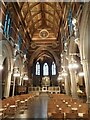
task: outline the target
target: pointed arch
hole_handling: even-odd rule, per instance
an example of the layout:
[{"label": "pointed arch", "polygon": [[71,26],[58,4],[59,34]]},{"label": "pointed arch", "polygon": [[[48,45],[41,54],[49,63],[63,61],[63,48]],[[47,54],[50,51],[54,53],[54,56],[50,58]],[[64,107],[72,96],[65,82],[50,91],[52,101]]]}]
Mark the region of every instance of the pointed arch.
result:
[{"label": "pointed arch", "polygon": [[40,63],[38,61],[36,64],[36,75],[40,75]]},{"label": "pointed arch", "polygon": [[58,57],[53,50],[49,47],[45,47],[41,46],[43,47],[39,47],[32,55],[30,59],[30,65],[32,65],[34,60],[35,59],[36,59],[39,54],[43,52],[41,51],[46,51],[46,52],[51,54],[54,59],[57,66],[57,71],[59,71],[60,65],[60,63],[58,62],[60,62]]},{"label": "pointed arch", "polygon": [[53,60],[52,65],[52,75],[56,75],[56,65]]},{"label": "pointed arch", "polygon": [[49,75],[49,67],[47,63],[45,62],[43,65],[43,75],[45,76]]}]

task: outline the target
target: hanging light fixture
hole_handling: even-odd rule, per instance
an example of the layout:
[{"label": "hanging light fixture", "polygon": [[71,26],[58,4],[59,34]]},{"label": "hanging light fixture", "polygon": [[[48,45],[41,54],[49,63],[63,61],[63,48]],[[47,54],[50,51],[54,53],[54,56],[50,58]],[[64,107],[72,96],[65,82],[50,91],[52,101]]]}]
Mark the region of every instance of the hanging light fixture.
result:
[{"label": "hanging light fixture", "polygon": [[58,81],[63,80],[63,78],[61,73],[60,71],[57,79]]},{"label": "hanging light fixture", "polygon": [[79,67],[77,63],[75,62],[73,63],[69,63],[68,68],[71,69],[77,69]]},{"label": "hanging light fixture", "polygon": [[59,81],[64,79],[60,76],[59,75],[57,80]]},{"label": "hanging light fixture", "polygon": [[66,70],[64,69],[62,72],[62,76],[64,77],[68,76],[68,74]]},{"label": "hanging light fixture", "polygon": [[76,18],[73,18],[72,23],[75,27],[76,22],[77,22]]},{"label": "hanging light fixture", "polygon": [[18,68],[14,68],[14,72],[13,76],[16,77],[20,77],[20,70],[19,72]]},{"label": "hanging light fixture", "polygon": [[85,75],[84,72],[80,72],[78,73],[79,77],[83,77]]},{"label": "hanging light fixture", "polygon": [[23,80],[28,80],[28,76],[25,74],[23,78]]},{"label": "hanging light fixture", "polygon": [[3,68],[2,64],[1,66],[0,64],[0,70],[4,69]]},{"label": "hanging light fixture", "polygon": [[77,61],[74,60],[73,55],[71,58],[71,61],[68,66],[69,69],[77,69],[79,66],[77,62]]}]

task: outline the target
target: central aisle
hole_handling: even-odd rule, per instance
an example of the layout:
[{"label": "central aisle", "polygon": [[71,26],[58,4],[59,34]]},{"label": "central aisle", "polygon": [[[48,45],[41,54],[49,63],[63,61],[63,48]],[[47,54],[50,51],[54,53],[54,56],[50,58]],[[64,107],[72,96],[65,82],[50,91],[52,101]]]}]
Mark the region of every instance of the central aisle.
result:
[{"label": "central aisle", "polygon": [[15,118],[20,118],[18,119],[23,118],[47,118],[47,113],[48,99],[49,99],[48,94],[44,93],[42,93],[38,96],[40,97],[35,97],[33,101],[29,103],[31,104],[27,107],[29,108],[27,109],[22,113],[20,115],[20,113],[15,116]]}]

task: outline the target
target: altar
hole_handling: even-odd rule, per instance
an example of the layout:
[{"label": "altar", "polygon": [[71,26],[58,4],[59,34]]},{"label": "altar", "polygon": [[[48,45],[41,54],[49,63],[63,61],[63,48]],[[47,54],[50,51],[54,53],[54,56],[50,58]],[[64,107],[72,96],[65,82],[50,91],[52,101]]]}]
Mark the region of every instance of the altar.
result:
[{"label": "altar", "polygon": [[50,77],[46,76],[44,77],[42,77],[42,79],[41,86],[44,87],[50,86]]}]

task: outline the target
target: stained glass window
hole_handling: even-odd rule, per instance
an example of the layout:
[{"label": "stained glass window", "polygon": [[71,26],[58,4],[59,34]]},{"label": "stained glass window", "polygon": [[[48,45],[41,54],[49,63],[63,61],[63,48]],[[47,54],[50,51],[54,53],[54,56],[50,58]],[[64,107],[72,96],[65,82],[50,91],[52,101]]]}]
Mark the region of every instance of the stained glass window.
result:
[{"label": "stained glass window", "polygon": [[52,62],[52,75],[56,75],[56,66],[54,62]]},{"label": "stained glass window", "polygon": [[22,46],[22,37],[20,33],[18,33],[18,49],[21,50]]},{"label": "stained glass window", "polygon": [[10,36],[10,31],[11,23],[11,19],[9,17],[8,21],[7,30],[7,37]]},{"label": "stained glass window", "polygon": [[8,18],[9,14],[7,12],[6,15],[4,26],[4,33],[6,36],[7,26],[8,22]]},{"label": "stained glass window", "polygon": [[44,76],[49,75],[49,67],[47,63],[44,63],[43,68],[43,74]]},{"label": "stained glass window", "polygon": [[40,63],[38,61],[36,64],[36,75],[40,75]]},{"label": "stained glass window", "polygon": [[6,15],[4,25],[4,33],[6,37],[9,37],[10,36],[11,28],[11,20],[9,12],[6,12]]}]

